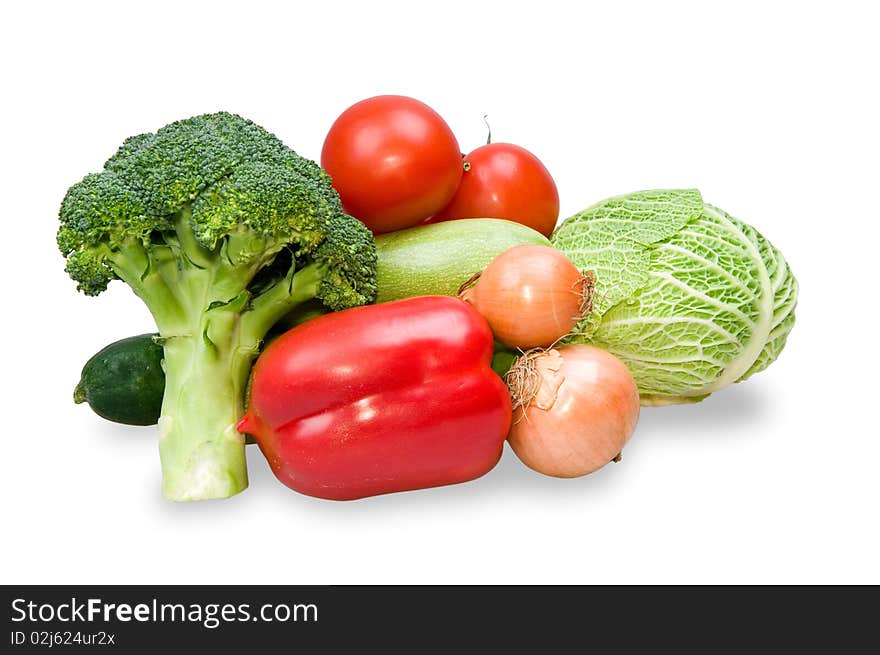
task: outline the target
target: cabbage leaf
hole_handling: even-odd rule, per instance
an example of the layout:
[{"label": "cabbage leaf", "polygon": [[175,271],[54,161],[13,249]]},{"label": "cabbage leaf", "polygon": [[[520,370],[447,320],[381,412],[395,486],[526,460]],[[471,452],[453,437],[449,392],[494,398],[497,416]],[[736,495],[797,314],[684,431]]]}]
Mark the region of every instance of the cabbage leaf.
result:
[{"label": "cabbage leaf", "polygon": [[781,253],[755,229],[703,201],[699,190],[686,189],[644,191],[607,199],[565,220],[553,234],[552,244],[565,253],[578,268],[596,272],[594,311],[579,323],[568,342],[592,343],[622,358],[634,375],[645,406],[698,401],[718,390],[763,370],[780,355],[793,324],[799,286]]}]

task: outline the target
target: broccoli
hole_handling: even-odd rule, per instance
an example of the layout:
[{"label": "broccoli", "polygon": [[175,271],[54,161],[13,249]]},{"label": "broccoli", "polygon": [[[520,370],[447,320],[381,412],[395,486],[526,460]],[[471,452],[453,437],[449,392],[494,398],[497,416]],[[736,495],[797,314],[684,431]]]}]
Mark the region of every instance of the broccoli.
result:
[{"label": "broccoli", "polygon": [[295,306],[317,297],[332,311],[371,302],[375,295],[376,248],[371,234],[363,224],[344,213],[328,176],[318,165],[297,155],[276,137],[247,119],[228,113],[213,113],[178,121],[151,133],[128,138],[97,174],[90,174],[69,189],[61,206],[57,244],[67,260],[66,271],[85,295],[99,295],[113,278],[125,281],[146,304],[155,320],[164,350],[166,385],[159,424],[164,496],[173,501],[228,497],[247,488],[244,438],[234,427],[244,412],[244,397],[250,366],[268,329]]}]

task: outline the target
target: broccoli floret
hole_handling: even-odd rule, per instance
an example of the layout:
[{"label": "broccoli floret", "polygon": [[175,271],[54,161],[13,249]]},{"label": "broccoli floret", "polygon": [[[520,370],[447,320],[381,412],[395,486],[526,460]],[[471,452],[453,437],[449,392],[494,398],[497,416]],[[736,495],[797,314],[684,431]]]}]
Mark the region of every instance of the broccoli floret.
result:
[{"label": "broccoli floret", "polygon": [[165,352],[166,387],[159,426],[164,495],[172,501],[227,497],[247,487],[243,436],[234,427],[243,413],[244,391],[250,366],[268,329],[293,308],[316,298],[333,311],[371,302],[375,295],[376,252],[372,235],[358,220],[346,215],[326,173],[316,164],[301,157],[261,127],[235,114],[217,113],[177,121],[155,132],[128,138],[99,173],[89,175],[70,188],[62,204],[57,242],[67,261],[66,270],[86,295],[98,295],[112,279],[124,280],[145,303],[156,321]]}]

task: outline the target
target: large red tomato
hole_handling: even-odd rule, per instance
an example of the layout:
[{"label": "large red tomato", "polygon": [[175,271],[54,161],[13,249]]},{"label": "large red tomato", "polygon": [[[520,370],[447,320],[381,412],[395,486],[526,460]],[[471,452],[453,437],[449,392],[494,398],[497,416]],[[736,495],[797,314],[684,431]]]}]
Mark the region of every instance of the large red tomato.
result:
[{"label": "large red tomato", "polygon": [[549,237],[559,217],[559,197],[556,185],[548,170],[536,156],[520,146],[504,143],[492,143],[478,148],[465,157],[465,171],[458,189],[448,206],[439,211],[429,222],[434,222],[464,218],[501,218],[524,224]]},{"label": "large red tomato", "polygon": [[422,102],[403,96],[386,95],[366,99],[348,108],[333,124],[324,142],[320,164],[329,174],[347,212],[362,221],[376,234],[413,226],[432,215],[448,203],[458,187],[463,171],[460,147],[450,128],[436,112]]}]

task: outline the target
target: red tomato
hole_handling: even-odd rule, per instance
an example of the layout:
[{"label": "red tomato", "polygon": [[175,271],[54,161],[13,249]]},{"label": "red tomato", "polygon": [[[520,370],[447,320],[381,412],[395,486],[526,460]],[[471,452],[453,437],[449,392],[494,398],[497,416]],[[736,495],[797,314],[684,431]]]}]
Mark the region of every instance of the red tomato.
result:
[{"label": "red tomato", "polygon": [[559,196],[555,182],[546,168],[538,158],[526,149],[512,144],[502,143],[492,143],[473,150],[465,159],[465,171],[458,189],[451,202],[428,222],[435,222],[465,218],[501,218],[524,224],[549,237],[559,217]]},{"label": "red tomato", "polygon": [[434,110],[417,100],[402,96],[385,95],[366,99],[348,108],[333,124],[324,142],[320,164],[329,174],[347,212],[364,222],[374,233],[383,233],[416,225],[446,205],[453,196],[462,176],[462,160],[459,145],[449,126]]}]

